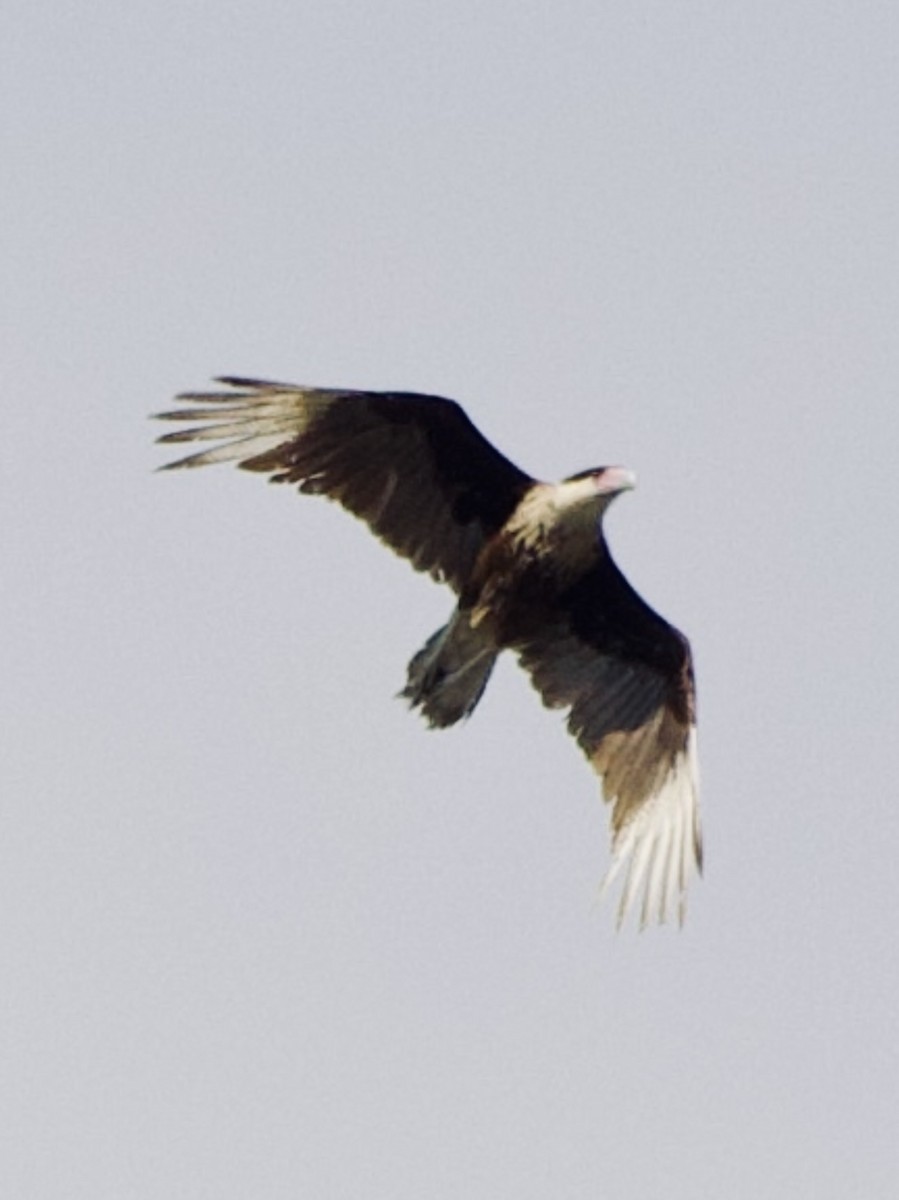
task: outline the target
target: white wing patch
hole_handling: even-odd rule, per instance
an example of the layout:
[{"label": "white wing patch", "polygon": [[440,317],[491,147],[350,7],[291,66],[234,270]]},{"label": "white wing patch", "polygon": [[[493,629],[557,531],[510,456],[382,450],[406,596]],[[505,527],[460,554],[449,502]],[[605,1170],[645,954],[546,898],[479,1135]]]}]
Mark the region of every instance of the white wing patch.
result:
[{"label": "white wing patch", "polygon": [[214,440],[224,444],[165,465],[161,469],[204,466],[227,461],[252,459],[294,439],[304,432],[312,420],[334,402],[334,393],[323,389],[295,388],[272,384],[254,384],[247,382],[245,390],[219,393],[186,393],[176,398],[190,403],[203,402],[204,408],[188,408],[160,414],[162,419],[191,422],[208,422],[203,425],[167,434],[158,439],[167,444]]},{"label": "white wing patch", "polygon": [[601,886],[600,895],[604,896],[621,872],[625,872],[617,917],[619,929],[635,904],[639,904],[641,929],[654,920],[663,923],[676,909],[679,923],[684,924],[687,885],[700,868],[699,799],[698,762],[695,727],[690,730],[685,750],[679,754],[655,795],[638,808],[614,837],[612,864]]}]

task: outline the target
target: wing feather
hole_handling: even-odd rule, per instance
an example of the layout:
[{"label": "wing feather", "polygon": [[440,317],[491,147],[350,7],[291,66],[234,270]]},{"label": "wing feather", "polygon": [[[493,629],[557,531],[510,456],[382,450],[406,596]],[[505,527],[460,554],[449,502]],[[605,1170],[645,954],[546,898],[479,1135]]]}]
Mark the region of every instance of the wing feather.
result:
[{"label": "wing feather", "polygon": [[682,921],[688,880],[701,869],[702,854],[699,814],[694,691],[691,657],[687,640],[641,601],[606,553],[598,565],[560,597],[555,619],[518,648],[520,659],[547,706],[569,708],[568,727],[601,779],[604,799],[611,804],[612,862],[601,889],[606,892],[622,872],[624,880],[618,910],[619,925],[636,906],[641,927],[653,920],[663,921],[676,910]]},{"label": "wing feather", "polygon": [[165,468],[197,467],[235,460],[244,469],[269,474],[272,481],[296,485],[302,493],[325,495],[365,521],[379,538],[418,569],[461,590],[486,539],[499,530],[534,480],[504,457],[480,433],[455,401],[410,393],[381,393],[300,387],[225,376],[226,392],[187,392],[176,398],[189,407],[160,414],[161,419],[198,424],[165,434],[158,441],[169,445],[217,440],[223,443],[168,464]]}]

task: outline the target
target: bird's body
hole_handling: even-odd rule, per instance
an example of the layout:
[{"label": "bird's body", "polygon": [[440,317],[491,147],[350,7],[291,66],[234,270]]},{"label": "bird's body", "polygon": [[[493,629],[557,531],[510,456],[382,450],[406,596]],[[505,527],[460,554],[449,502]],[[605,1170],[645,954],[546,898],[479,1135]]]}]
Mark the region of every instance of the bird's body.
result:
[{"label": "bird's body", "polygon": [[664,918],[675,905],[682,916],[687,879],[701,864],[692,662],[687,640],[644,603],[613,562],[602,529],[602,514],[617,494],[635,485],[631,473],[616,467],[583,472],[557,484],[540,483],[512,464],[486,441],[455,402],[437,397],[306,388],[229,378],[221,381],[234,390],[180,396],[192,407],[161,415],[166,419],[213,422],[163,436],[165,443],[214,439],[222,444],[169,465],[189,467],[230,460],[308,493],[327,495],[367,522],[384,543],[456,592],[459,601],[450,619],[411,660],[403,696],[435,727],[446,727],[472,714],[500,652],[515,652],[548,706],[569,708],[568,726],[603,781],[604,797],[612,803],[613,863],[607,883],[627,864],[619,919],[639,896],[641,923]]}]

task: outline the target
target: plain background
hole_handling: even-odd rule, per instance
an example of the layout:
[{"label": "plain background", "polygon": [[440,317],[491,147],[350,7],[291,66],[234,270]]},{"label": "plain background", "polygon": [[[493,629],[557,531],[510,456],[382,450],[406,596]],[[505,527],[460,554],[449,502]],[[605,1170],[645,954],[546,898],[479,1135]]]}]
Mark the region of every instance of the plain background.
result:
[{"label": "plain background", "polygon": [[[892,1198],[899,1190],[897,956],[897,382],[899,378],[899,16],[894,2],[439,2],[9,3],[4,8],[2,190],[2,822],[0,847],[0,1191],[23,1200],[382,1198]],[[342,512],[229,469],[161,477],[147,414],[222,371],[336,386],[419,389],[458,397],[487,435],[526,469],[551,479],[606,461],[634,467],[641,487],[615,504],[607,526],[619,563],[650,602],[691,635],[698,665],[707,864],[685,928],[614,935],[613,911],[594,902],[608,859],[606,817],[587,764],[512,661],[502,667],[469,725],[437,736],[394,701],[409,657],[448,614],[452,596],[412,573]]]}]

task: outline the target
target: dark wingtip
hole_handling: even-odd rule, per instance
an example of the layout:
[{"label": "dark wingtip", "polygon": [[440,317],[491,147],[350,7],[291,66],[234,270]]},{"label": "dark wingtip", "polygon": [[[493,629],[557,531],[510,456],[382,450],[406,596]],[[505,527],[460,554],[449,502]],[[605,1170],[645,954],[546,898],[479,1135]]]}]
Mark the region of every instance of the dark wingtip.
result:
[{"label": "dark wingtip", "polygon": [[198,456],[191,456],[191,457],[179,459],[164,463],[154,468],[154,473],[165,472],[192,466],[193,465],[192,458]]},{"label": "dark wingtip", "polygon": [[213,382],[233,388],[255,390],[278,389],[284,389],[285,385],[281,383],[237,375],[214,376]]}]

